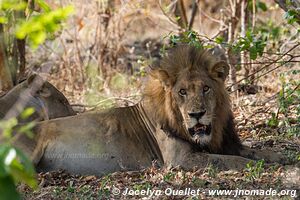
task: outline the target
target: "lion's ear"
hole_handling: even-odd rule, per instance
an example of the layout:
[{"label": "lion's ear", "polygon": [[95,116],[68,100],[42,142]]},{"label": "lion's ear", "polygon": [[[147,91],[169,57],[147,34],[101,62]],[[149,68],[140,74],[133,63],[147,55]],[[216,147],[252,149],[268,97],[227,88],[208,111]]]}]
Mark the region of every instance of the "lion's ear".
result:
[{"label": "lion's ear", "polygon": [[42,85],[44,82],[43,78],[37,74],[35,73],[31,74],[27,79],[27,82],[28,86],[32,86],[33,84]]},{"label": "lion's ear", "polygon": [[221,62],[217,62],[210,70],[210,73],[216,78],[220,79],[224,82],[227,77],[229,73],[229,65],[224,61],[219,61]]},{"label": "lion's ear", "polygon": [[43,90],[44,82],[45,82],[43,78],[37,74],[33,74],[29,76],[27,80],[27,86],[29,89],[32,96],[33,96],[37,93]]},{"label": "lion's ear", "polygon": [[168,73],[167,72],[167,71],[159,69],[158,70],[154,70],[152,73],[152,75],[154,78],[159,80],[165,89],[169,87],[171,87],[172,82],[170,77]]}]

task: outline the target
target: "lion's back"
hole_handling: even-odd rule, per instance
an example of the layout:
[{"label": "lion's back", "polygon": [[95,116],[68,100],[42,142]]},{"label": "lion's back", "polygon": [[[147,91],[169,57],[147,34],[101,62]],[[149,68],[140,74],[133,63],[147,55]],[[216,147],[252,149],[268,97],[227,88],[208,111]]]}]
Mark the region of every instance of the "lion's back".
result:
[{"label": "lion's back", "polygon": [[125,108],[119,108],[111,109],[100,112],[95,112],[87,113],[76,116],[57,119],[42,123],[39,128],[42,137],[49,137],[44,154],[38,166],[39,171],[46,171],[58,169],[65,169],[72,173],[91,174],[97,174],[101,175],[116,171],[125,170],[135,170],[150,166],[153,160],[157,159],[151,149],[154,148],[149,140],[149,137],[145,136],[147,129],[141,122],[134,113],[138,111],[134,108],[129,107]]}]

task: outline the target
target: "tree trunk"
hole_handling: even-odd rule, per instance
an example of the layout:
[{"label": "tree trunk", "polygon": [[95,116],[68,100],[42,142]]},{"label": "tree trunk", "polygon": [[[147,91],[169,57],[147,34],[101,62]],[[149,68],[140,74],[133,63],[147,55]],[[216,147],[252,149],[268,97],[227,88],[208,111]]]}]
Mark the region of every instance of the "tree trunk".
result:
[{"label": "tree trunk", "polygon": [[0,24],[0,90],[5,91],[6,91],[12,88],[13,87],[13,83],[12,79],[7,63],[5,52],[5,47],[3,35],[3,26],[4,25]]},{"label": "tree trunk", "polygon": [[15,39],[17,40],[17,44],[19,55],[19,72],[16,80],[18,84],[18,81],[19,83],[21,79],[25,77],[26,60],[25,53],[26,53],[25,48],[25,39],[19,40],[20,39]]}]

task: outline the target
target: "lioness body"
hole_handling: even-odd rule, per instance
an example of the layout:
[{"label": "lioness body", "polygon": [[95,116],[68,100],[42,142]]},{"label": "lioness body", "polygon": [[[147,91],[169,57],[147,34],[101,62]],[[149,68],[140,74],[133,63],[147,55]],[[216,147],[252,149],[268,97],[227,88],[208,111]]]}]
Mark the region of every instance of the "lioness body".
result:
[{"label": "lioness body", "polygon": [[[150,72],[148,81],[144,90],[142,101],[135,106],[122,108],[115,108],[102,112],[88,113],[39,123],[35,131],[34,140],[25,141],[24,138],[16,141],[16,145],[22,148],[33,160],[40,170],[45,171],[57,169],[64,169],[70,172],[84,174],[105,174],[113,171],[140,169],[151,165],[153,160],[157,160],[159,164],[176,166],[180,165],[185,168],[200,167],[206,167],[210,162],[220,169],[242,169],[249,160],[238,156],[244,150],[234,129],[233,120],[228,97],[224,84],[225,79],[228,74],[228,66],[224,61],[218,62],[211,57],[208,52],[191,47],[183,46],[173,50],[162,60],[161,65]],[[221,155],[200,153],[201,148],[211,153],[226,154],[234,154],[225,157]]]},{"label": "lioness body", "polygon": [[21,123],[34,120],[43,121],[41,120],[51,119],[68,116],[75,115],[75,113],[65,96],[59,91],[50,83],[43,80],[40,76],[33,74],[28,79],[17,85],[9,91],[4,95],[0,97],[0,119],[6,118],[7,119],[14,117],[18,117],[22,110],[26,108],[31,107],[35,109],[35,112],[29,118],[25,119],[19,119]]}]

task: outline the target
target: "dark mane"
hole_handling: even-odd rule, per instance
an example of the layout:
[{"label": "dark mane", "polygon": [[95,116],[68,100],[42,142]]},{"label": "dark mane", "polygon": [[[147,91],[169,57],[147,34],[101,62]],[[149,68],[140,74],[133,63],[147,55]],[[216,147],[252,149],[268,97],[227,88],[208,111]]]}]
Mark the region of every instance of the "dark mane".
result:
[{"label": "dark mane", "polygon": [[190,141],[190,137],[188,134],[186,129],[182,127],[183,121],[182,116],[176,103],[172,97],[171,91],[165,89],[167,85],[173,87],[181,73],[198,74],[194,72],[200,72],[206,74],[210,79],[215,91],[216,104],[215,113],[215,117],[213,120],[213,128],[212,139],[209,145],[206,147],[208,151],[212,153],[233,154],[237,155],[241,147],[240,141],[234,127],[233,116],[231,109],[229,96],[226,91],[225,86],[223,81],[216,81],[211,73],[211,68],[220,60],[212,55],[212,53],[207,50],[186,45],[182,45],[170,50],[161,61],[160,64],[152,69],[149,74],[149,78],[145,85],[143,93],[143,103],[147,112],[151,114],[151,118],[161,125],[165,130],[169,130],[171,134]]}]

